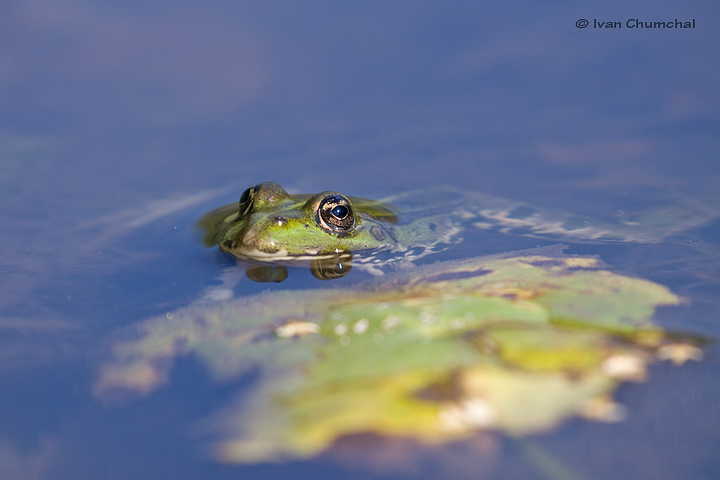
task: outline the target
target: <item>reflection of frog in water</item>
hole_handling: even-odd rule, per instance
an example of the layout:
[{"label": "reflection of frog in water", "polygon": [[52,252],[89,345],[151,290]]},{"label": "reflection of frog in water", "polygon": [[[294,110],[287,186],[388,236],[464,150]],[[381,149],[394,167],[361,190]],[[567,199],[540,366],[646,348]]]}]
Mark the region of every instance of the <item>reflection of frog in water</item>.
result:
[{"label": "reflection of frog in water", "polygon": [[[678,207],[658,214],[626,218],[616,222],[606,222],[545,210],[483,194],[437,187],[423,192],[402,194],[381,202],[344,195],[329,191],[313,195],[306,194],[290,195],[277,183],[265,182],[249,188],[242,194],[239,204],[233,203],[211,211],[198,222],[205,233],[205,245],[218,245],[220,249],[252,264],[248,269],[248,277],[258,281],[282,281],[287,275],[286,266],[309,263],[313,274],[320,279],[337,278],[346,275],[352,262],[377,270],[390,262],[411,261],[443,248],[442,246],[459,240],[459,234],[468,227],[571,241],[588,241],[653,242],[707,220],[707,215],[694,205]],[[377,254],[381,252],[390,253],[380,261]]]}]

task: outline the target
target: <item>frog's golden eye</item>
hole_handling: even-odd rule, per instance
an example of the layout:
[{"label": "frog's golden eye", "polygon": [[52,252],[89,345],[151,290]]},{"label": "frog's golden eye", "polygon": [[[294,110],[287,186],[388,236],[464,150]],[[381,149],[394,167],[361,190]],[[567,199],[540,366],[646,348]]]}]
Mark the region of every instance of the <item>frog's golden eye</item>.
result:
[{"label": "frog's golden eye", "polygon": [[259,185],[256,185],[245,190],[241,196],[239,202],[239,215],[240,217],[244,216],[252,209],[255,193],[259,187]]},{"label": "frog's golden eye", "polygon": [[353,231],[357,225],[357,219],[349,200],[343,196],[338,194],[332,194],[323,198],[319,204],[315,219],[320,227],[332,233],[341,234],[347,234]]}]

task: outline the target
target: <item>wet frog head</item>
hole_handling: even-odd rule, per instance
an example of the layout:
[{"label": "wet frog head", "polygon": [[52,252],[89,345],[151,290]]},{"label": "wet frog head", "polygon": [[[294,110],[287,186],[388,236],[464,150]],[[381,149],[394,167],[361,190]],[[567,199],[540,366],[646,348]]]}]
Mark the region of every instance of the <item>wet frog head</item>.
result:
[{"label": "wet frog head", "polygon": [[200,225],[205,231],[205,244],[211,246],[217,244],[220,249],[238,258],[255,262],[289,263],[299,261],[330,259],[352,252],[392,246],[397,243],[392,226],[396,221],[396,216],[387,206],[374,201],[346,196],[336,192],[328,191],[313,195],[290,195],[280,185],[270,182],[264,182],[244,190],[238,203],[230,204],[212,211],[201,219]]}]

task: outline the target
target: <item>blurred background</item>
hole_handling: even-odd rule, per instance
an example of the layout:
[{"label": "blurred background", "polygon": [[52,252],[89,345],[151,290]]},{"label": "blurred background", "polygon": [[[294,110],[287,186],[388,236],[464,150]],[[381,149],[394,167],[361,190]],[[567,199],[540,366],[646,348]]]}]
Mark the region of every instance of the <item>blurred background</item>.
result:
[{"label": "blurred background", "polygon": [[[290,471],[282,467],[238,470],[206,463],[188,440],[167,446],[167,438],[186,438],[180,425],[208,413],[228,392],[196,397],[165,393],[120,410],[104,410],[88,394],[99,344],[113,329],[188,303],[217,276],[220,261],[196,242],[193,222],[208,209],[236,200],[247,186],[273,180],[292,192],[335,190],[351,195],[374,197],[444,184],[565,210],[610,217],[624,211],[683,198],[717,207],[720,188],[720,56],[720,5],[705,1],[516,2],[511,4],[423,1],[294,2],[6,0],[0,6],[0,400],[0,478],[212,478],[261,474],[287,479]],[[702,390],[671,433],[676,443],[648,446],[643,462],[621,461],[596,477],[675,478],[688,470],[710,479],[719,463],[710,452],[719,445],[708,425],[718,426],[717,387]],[[687,280],[658,259],[659,250],[618,252],[624,268],[698,295],[693,311],[689,328],[717,335],[717,242],[695,257],[704,278]],[[692,374],[669,373],[676,391],[707,383],[713,360]],[[625,21],[636,18],[642,21],[696,21],[693,29],[629,29]],[[700,438],[697,449],[665,458],[658,473],[649,455]],[[301,479],[340,473],[304,463],[291,470]],[[194,363],[184,370],[188,388],[208,381]],[[620,29],[593,28],[593,20],[622,22]],[[583,446],[604,444],[603,433],[592,432]],[[645,272],[637,263],[653,254],[656,267]],[[668,402],[657,407],[659,419],[678,406]],[[574,431],[556,440],[572,450]],[[602,458],[593,457],[586,465],[604,465]],[[578,19],[589,19],[588,28],[577,28]]]}]

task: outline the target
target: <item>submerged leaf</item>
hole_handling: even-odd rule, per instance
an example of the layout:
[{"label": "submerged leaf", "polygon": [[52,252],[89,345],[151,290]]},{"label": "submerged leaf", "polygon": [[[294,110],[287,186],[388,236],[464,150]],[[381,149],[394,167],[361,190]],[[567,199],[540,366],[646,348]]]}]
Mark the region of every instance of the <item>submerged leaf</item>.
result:
[{"label": "submerged leaf", "polygon": [[116,344],[113,362],[103,367],[94,392],[102,397],[117,389],[148,393],[166,381],[174,357],[190,354],[198,355],[217,379],[230,380],[252,370],[258,375],[252,392],[214,417],[213,427],[220,437],[217,456],[229,462],[253,462],[316,455],[342,436],[364,433],[411,438],[430,443],[439,443],[468,436],[486,428],[518,435],[546,430],[571,415],[610,421],[622,418],[622,409],[610,397],[619,382],[644,380],[647,364],[660,355],[670,359],[669,352],[692,351],[688,359],[700,351],[688,338],[667,340],[665,332],[649,323],[656,306],[680,304],[680,299],[660,284],[612,273],[594,256],[565,256],[559,246],[421,266],[346,289],[335,288],[267,293],[219,303],[202,302],[142,324],[136,339]]}]

